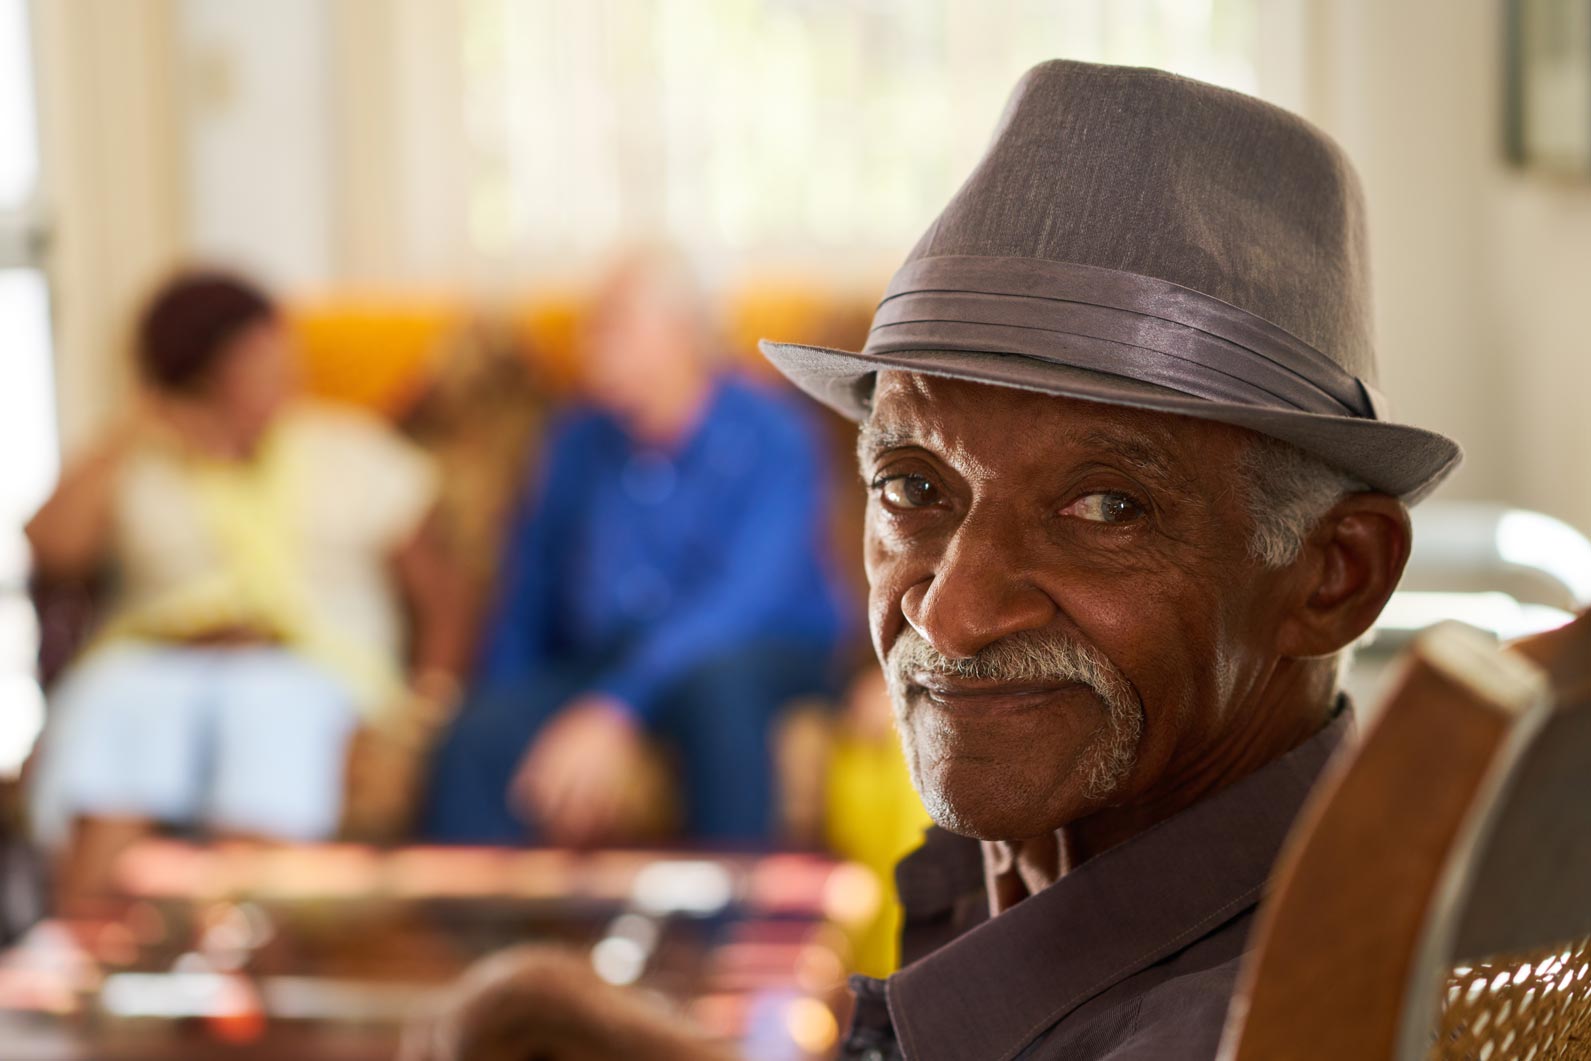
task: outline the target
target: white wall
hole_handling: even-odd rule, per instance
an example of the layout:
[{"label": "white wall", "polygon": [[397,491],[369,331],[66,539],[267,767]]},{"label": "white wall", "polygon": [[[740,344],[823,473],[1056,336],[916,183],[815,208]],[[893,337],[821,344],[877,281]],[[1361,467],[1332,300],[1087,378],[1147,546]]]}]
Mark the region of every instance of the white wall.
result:
[{"label": "white wall", "polygon": [[1370,217],[1382,376],[1396,415],[1453,434],[1467,447],[1467,464],[1440,496],[1494,498],[1546,511],[1591,532],[1591,342],[1581,306],[1591,292],[1591,176],[1574,183],[1512,170],[1502,161],[1500,5],[1486,0],[1315,0],[1309,114],[1342,141],[1364,177]]},{"label": "white wall", "polygon": [[1307,113],[1343,144],[1364,181],[1369,221],[1377,336],[1382,385],[1397,417],[1456,436],[1467,449],[1467,461],[1444,492],[1448,497],[1496,495],[1505,479],[1507,426],[1490,411],[1500,383],[1490,305],[1488,189],[1497,158],[1495,104],[1499,89],[1489,3],[1479,0],[1403,0],[1397,4],[1378,0],[1316,0],[1311,46],[1312,79]]},{"label": "white wall", "polygon": [[1496,364],[1507,385],[1503,392],[1506,403],[1495,416],[1502,423],[1507,464],[1499,486],[1506,497],[1562,518],[1591,534],[1591,312],[1591,183],[1568,185],[1537,177],[1510,174],[1497,181],[1490,192],[1492,309]]}]

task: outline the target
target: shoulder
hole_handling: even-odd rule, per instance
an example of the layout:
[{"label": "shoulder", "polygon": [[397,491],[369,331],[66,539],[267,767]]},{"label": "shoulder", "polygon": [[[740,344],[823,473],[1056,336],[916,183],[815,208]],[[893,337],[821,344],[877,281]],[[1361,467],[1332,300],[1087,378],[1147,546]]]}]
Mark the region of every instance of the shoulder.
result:
[{"label": "shoulder", "polygon": [[584,467],[594,460],[600,462],[603,454],[613,447],[615,440],[623,440],[610,416],[595,407],[581,403],[567,406],[556,413],[549,421],[542,437],[540,456],[525,470],[529,482],[535,483],[552,468]]},{"label": "shoulder", "polygon": [[133,443],[115,466],[111,487],[114,517],[122,533],[151,529],[157,534],[162,524],[178,522],[192,513],[192,467],[168,439],[143,437]]},{"label": "shoulder", "polygon": [[1232,943],[1242,943],[1244,918],[1172,957],[1123,982],[1100,999],[1101,1005],[1078,1011],[1074,1019],[1062,1022],[1044,1047],[1057,1053],[1035,1051],[1035,1057],[1071,1057],[1086,1042],[1101,1061],[1157,1061],[1168,1056],[1195,1061],[1216,1057],[1241,965],[1242,953],[1231,953]]},{"label": "shoulder", "polygon": [[436,473],[432,456],[379,416],[359,408],[312,401],[296,404],[285,416],[284,432],[290,446],[309,456],[316,466],[345,475],[380,480],[403,482],[408,490],[426,494],[434,488]]},{"label": "shoulder", "polygon": [[1238,982],[1239,958],[1235,958],[1216,966],[1167,980],[1139,997],[1131,1028],[1114,1048],[1103,1056],[1103,1061],[1157,1061],[1161,1058],[1180,1058],[1190,1061],[1216,1057],[1227,1021],[1227,1011]]},{"label": "shoulder", "polygon": [[547,429],[548,438],[557,441],[577,439],[587,440],[612,431],[612,419],[597,407],[578,401],[561,409],[550,420]]},{"label": "shoulder", "polygon": [[370,528],[371,533],[386,539],[408,533],[435,501],[440,489],[440,476],[433,457],[379,417],[360,409],[317,402],[298,403],[283,416],[282,437],[296,473],[303,476],[317,513]]},{"label": "shoulder", "polygon": [[330,448],[334,451],[360,453],[382,453],[419,459],[423,451],[382,418],[364,409],[314,400],[296,402],[283,416],[282,430],[286,436],[296,441]]},{"label": "shoulder", "polygon": [[1107,1061],[1163,1061],[1169,1057],[1184,1061],[1213,1061],[1217,1054],[1240,961],[1235,959],[1214,967],[1165,979],[1152,987],[1135,991],[1130,980],[1084,1005],[1036,1039],[1019,1056],[1025,1061],[1059,1061],[1084,1057]]}]

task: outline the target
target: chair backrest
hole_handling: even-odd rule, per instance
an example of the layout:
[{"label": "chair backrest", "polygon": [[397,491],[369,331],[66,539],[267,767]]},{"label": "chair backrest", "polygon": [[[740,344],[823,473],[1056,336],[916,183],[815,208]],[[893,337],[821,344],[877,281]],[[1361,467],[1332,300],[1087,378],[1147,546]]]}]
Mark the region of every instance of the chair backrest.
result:
[{"label": "chair backrest", "polygon": [[1591,1058],[1591,615],[1505,652],[1471,632],[1450,628],[1426,634],[1412,649],[1385,705],[1359,742],[1341,754],[1306,807],[1277,867],[1229,1017],[1222,1061],[1269,1059],[1384,1061]]}]

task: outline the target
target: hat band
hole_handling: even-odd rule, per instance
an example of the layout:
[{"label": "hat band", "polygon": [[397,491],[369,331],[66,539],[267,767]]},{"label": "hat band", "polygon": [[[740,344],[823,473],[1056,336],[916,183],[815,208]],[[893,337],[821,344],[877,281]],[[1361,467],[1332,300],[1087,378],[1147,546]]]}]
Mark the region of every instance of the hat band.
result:
[{"label": "hat band", "polygon": [[1285,329],[1222,300],[1158,278],[1082,264],[1018,257],[950,255],[916,259],[897,271],[875,315],[865,354],[931,350],[1002,352],[1148,382],[1209,400],[1369,419],[1384,419],[1385,402],[1375,389]]}]

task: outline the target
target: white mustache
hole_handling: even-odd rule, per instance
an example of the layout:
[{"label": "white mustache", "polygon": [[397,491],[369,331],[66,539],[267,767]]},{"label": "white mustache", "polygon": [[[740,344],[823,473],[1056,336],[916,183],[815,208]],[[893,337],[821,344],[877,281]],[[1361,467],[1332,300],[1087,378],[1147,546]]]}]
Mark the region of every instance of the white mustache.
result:
[{"label": "white mustache", "polygon": [[1018,633],[995,641],[969,658],[952,658],[939,652],[911,626],[904,628],[888,652],[887,666],[893,680],[909,683],[914,675],[924,674],[994,682],[1027,683],[1084,683],[1108,701],[1130,688],[1121,673],[1095,649],[1062,635],[1033,632]]},{"label": "white mustache", "polygon": [[971,657],[957,659],[943,655],[909,625],[898,636],[888,653],[884,672],[898,713],[904,709],[907,690],[917,676],[932,675],[982,681],[1018,683],[1079,683],[1091,688],[1107,711],[1100,734],[1077,765],[1084,792],[1091,797],[1107,799],[1133,767],[1144,723],[1142,701],[1126,676],[1099,651],[1082,642],[1055,633],[1023,632],[992,643]]}]

